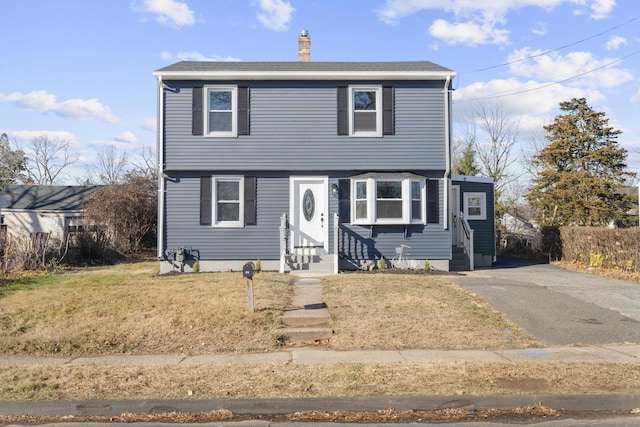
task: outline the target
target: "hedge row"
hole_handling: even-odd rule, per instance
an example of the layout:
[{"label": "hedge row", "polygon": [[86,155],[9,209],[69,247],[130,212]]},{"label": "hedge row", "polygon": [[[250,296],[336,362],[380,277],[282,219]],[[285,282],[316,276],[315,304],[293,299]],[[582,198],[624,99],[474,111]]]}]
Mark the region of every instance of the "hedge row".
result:
[{"label": "hedge row", "polygon": [[624,228],[614,229],[591,227],[542,227],[542,248],[545,254],[548,254],[551,260],[563,260],[581,263],[586,266],[619,269],[629,271],[640,271],[640,228]]}]

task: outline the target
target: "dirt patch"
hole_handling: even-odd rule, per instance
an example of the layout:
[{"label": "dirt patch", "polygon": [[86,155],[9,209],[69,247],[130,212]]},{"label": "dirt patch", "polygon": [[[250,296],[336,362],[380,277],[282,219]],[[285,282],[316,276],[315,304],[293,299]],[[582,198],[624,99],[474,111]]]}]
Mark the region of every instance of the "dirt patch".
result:
[{"label": "dirt patch", "polygon": [[504,389],[514,391],[520,393],[529,393],[534,394],[541,393],[548,389],[549,384],[546,380],[537,378],[497,378],[495,381],[498,386]]}]

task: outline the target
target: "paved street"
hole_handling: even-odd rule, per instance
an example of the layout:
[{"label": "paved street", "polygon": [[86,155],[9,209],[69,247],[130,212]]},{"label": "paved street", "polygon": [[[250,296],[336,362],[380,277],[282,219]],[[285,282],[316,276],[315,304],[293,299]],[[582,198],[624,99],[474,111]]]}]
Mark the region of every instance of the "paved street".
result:
[{"label": "paved street", "polygon": [[629,343],[640,343],[640,284],[605,278],[599,276],[569,271],[549,264],[533,264],[516,260],[502,260],[494,268],[479,270],[458,276],[451,276],[451,280],[481,297],[511,320],[549,345],[593,345]]}]

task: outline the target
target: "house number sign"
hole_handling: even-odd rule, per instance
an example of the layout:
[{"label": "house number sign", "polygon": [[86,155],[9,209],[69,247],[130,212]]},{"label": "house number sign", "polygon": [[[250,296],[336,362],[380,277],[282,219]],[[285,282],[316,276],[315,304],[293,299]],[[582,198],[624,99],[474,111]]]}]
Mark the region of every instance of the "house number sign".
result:
[{"label": "house number sign", "polygon": [[310,221],[313,219],[315,211],[315,199],[313,193],[309,188],[304,193],[302,202],[303,204],[302,209],[303,207],[303,214],[306,220]]}]

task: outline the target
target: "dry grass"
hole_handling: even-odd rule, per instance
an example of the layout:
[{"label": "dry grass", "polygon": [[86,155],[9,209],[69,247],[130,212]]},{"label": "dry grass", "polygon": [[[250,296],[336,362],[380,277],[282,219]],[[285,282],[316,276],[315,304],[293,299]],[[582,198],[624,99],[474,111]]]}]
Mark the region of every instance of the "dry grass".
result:
[{"label": "dry grass", "polygon": [[281,311],[291,299],[290,277],[273,273],[260,273],[254,281],[255,313],[250,313],[247,308],[246,280],[238,273],[174,275],[157,276],[157,263],[147,262],[77,272],[46,278],[46,285],[6,293],[0,300],[0,353],[44,355],[53,354],[112,354],[116,353],[163,354],[173,353],[200,354],[270,351],[276,347],[275,331]]},{"label": "dry grass", "polygon": [[163,399],[248,398],[278,398],[405,395],[473,395],[615,393],[640,393],[640,365],[572,363],[543,363],[529,362],[482,363],[463,362],[457,363],[351,364],[318,365],[256,366],[132,367],[101,367],[97,366],[0,368],[0,400]]},{"label": "dry grass", "polygon": [[370,274],[350,274],[327,278],[324,282],[324,299],[331,313],[335,335],[330,342],[331,348],[339,350],[370,349],[489,349],[540,347],[542,343],[506,319],[489,305],[469,292],[437,276],[424,275]]},{"label": "dry grass", "polygon": [[640,283],[640,272],[637,272],[620,269],[604,268],[601,267],[597,268],[593,268],[578,262],[566,261],[555,261],[551,263],[568,270],[574,271],[616,279]]}]

